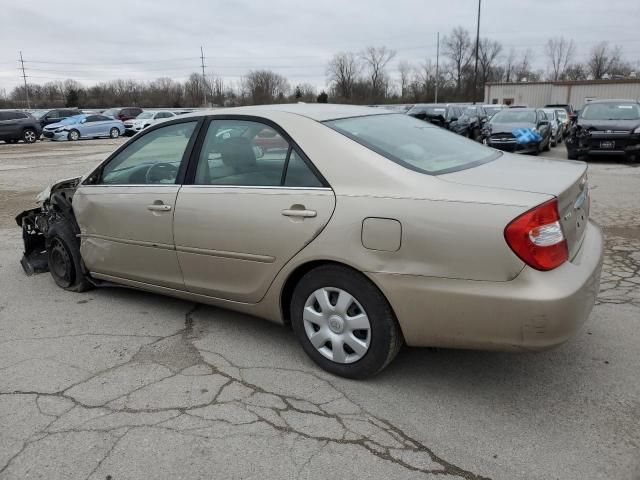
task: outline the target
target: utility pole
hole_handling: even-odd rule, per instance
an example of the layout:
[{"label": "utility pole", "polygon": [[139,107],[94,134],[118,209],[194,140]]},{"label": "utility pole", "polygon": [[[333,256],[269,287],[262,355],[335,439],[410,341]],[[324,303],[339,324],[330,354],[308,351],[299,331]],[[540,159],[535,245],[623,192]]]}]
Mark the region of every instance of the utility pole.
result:
[{"label": "utility pole", "polygon": [[206,108],[207,104],[207,82],[205,73],[204,56],[203,52],[203,48],[201,45],[201,63],[203,82],[203,87],[204,105]]},{"label": "utility pole", "polygon": [[22,73],[23,78],[24,82],[25,92],[27,107],[28,109],[32,108],[30,106],[29,94],[28,93],[28,88],[25,71],[23,57],[22,58],[22,53],[20,50],[20,57]]},{"label": "utility pole", "polygon": [[437,49],[436,60],[435,91],[435,103],[439,102],[438,101],[438,96],[439,74],[439,32],[437,32]]},{"label": "utility pole", "polygon": [[479,45],[480,18],[481,6],[481,0],[478,0],[477,29],[475,51],[475,57],[474,80],[473,104],[475,105],[478,91],[477,77],[478,75],[478,67]]}]

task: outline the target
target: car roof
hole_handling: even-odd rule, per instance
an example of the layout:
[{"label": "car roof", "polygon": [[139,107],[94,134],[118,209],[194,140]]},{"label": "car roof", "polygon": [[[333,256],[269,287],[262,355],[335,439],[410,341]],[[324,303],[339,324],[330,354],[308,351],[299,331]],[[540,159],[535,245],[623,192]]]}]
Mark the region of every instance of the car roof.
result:
[{"label": "car roof", "polygon": [[180,116],[180,118],[186,118],[210,115],[250,115],[261,116],[269,112],[284,112],[298,115],[312,119],[320,122],[329,120],[354,117],[376,115],[398,115],[392,111],[385,109],[360,106],[336,104],[282,104],[251,106],[227,108],[204,110],[185,114]]},{"label": "car roof", "polygon": [[621,102],[628,103],[636,103],[636,104],[640,103],[638,100],[632,99],[596,99],[598,100],[593,100],[585,104],[585,106],[596,103],[623,103]]}]

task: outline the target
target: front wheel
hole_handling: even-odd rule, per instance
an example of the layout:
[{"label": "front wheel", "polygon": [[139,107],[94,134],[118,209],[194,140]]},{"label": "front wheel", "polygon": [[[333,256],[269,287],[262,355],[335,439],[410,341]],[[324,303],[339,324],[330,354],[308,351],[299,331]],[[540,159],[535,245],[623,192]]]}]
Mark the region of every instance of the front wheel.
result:
[{"label": "front wheel", "polygon": [[92,285],[87,278],[83,271],[83,266],[79,249],[79,242],[71,228],[64,220],[51,224],[47,233],[46,247],[48,259],[48,264],[49,270],[53,278],[57,285],[66,290],[77,292],[82,292],[91,289]]},{"label": "front wheel", "polygon": [[114,127],[110,131],[110,138],[115,139],[119,137],[120,136],[120,132],[119,129]]},{"label": "front wheel", "polygon": [[22,138],[25,143],[35,143],[37,140],[37,135],[34,129],[25,129],[23,133],[23,134]]},{"label": "front wheel", "polygon": [[68,137],[67,135],[69,141],[75,141],[79,140],[80,136],[80,132],[74,129],[68,133]]},{"label": "front wheel", "polygon": [[388,302],[378,288],[362,274],[342,266],[328,265],[316,268],[304,275],[294,290],[291,302],[291,321],[294,332],[306,352],[316,364],[327,371],[340,376],[357,379],[365,378],[376,374],[391,362],[402,346],[402,335],[394,314]]}]

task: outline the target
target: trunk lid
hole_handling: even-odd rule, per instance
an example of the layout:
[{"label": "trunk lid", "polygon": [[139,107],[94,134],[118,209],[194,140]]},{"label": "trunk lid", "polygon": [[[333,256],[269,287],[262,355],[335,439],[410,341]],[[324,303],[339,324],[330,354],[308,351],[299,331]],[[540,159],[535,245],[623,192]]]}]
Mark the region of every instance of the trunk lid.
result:
[{"label": "trunk lid", "polygon": [[455,183],[493,188],[546,194],[557,198],[561,225],[566,238],[569,251],[569,259],[573,258],[581,246],[589,217],[589,198],[587,176],[587,165],[581,162],[535,158],[512,154],[504,154],[500,158],[477,167],[438,176],[441,180]]}]

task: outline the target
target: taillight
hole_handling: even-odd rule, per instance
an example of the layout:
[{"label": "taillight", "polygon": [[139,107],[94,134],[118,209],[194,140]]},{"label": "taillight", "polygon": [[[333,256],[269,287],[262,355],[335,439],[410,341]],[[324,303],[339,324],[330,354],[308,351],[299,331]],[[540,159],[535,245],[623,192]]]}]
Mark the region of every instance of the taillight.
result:
[{"label": "taillight", "polygon": [[551,270],[559,266],[568,260],[568,249],[566,240],[559,221],[559,217],[557,199],[554,198],[522,214],[507,225],[504,233],[507,243],[514,253],[528,265],[535,269],[545,271]]}]

